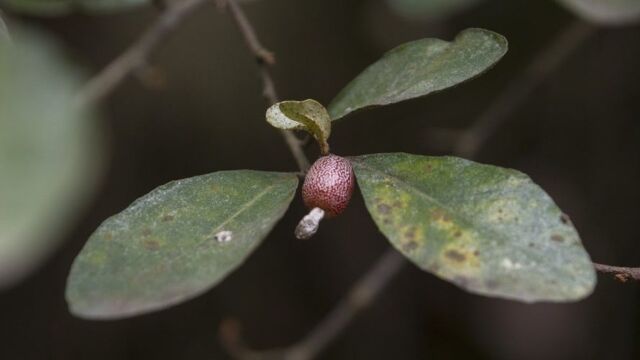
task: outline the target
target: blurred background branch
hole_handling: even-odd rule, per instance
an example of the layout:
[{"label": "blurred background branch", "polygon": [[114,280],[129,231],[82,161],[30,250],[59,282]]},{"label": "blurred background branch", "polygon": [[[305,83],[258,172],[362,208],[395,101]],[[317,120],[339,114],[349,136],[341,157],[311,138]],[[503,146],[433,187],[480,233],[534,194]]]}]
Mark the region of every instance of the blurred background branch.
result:
[{"label": "blurred background branch", "polygon": [[97,102],[103,99],[133,72],[145,66],[149,57],[154,50],[184,19],[209,0],[184,0],[161,5],[165,8],[155,21],[128,49],[109,64],[89,81],[78,95],[77,101],[81,104]]},{"label": "blurred background branch", "polygon": [[459,135],[459,139],[454,144],[453,152],[461,157],[472,158],[476,156],[483,145],[496,131],[503,123],[509,120],[514,110],[524,103],[537,87],[552,75],[556,69],[596,32],[596,27],[577,18],[558,34],[554,40],[539,53],[520,75],[513,79],[477,119]]}]

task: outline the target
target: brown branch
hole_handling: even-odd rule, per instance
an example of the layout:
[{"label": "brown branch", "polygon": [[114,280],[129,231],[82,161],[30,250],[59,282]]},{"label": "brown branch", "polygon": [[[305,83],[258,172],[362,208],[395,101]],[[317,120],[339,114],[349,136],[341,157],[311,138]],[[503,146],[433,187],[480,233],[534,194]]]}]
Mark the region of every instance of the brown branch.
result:
[{"label": "brown branch", "polygon": [[382,290],[403,267],[407,263],[402,255],[396,249],[389,249],[382,256],[347,293],[346,295],[314,329],[301,341],[288,349],[289,359],[302,360],[312,359],[346,328],[353,318],[361,311],[373,303]]},{"label": "brown branch", "polygon": [[594,263],[595,269],[600,272],[605,274],[609,274],[613,275],[615,279],[621,282],[626,282],[630,280],[640,281],[640,268],[624,267],[614,266],[596,263]]},{"label": "brown branch", "polygon": [[[263,47],[258,38],[255,30],[242,9],[235,0],[217,0],[218,3],[221,8],[228,7],[230,13],[242,35],[248,48],[256,58],[259,67],[259,71],[263,86],[263,95],[270,105],[279,102],[274,83],[269,70],[269,66],[275,64],[275,58],[272,52]],[[279,131],[293,156],[301,172],[306,172],[310,165],[309,161],[304,152],[303,147],[303,142],[296,137],[291,131],[280,130]]]},{"label": "brown branch", "polygon": [[[299,342],[287,348],[264,351],[255,351],[246,346],[242,338],[239,323],[232,320],[223,322],[220,333],[221,341],[230,354],[238,359],[251,360],[283,359],[292,360],[300,360],[311,359],[342,331],[358,313],[372,303],[383,288],[400,270],[406,262],[402,256],[394,249],[389,249],[349,291],[345,297],[336,306],[307,336]],[[227,5],[234,20],[242,34],[246,44],[257,59],[260,74],[263,84],[263,95],[271,105],[277,103],[278,99],[273,80],[268,67],[276,62],[273,54],[262,46],[253,27],[240,6],[233,0],[218,0],[218,4],[222,6]],[[280,130],[301,171],[305,173],[309,166],[309,162],[303,150],[305,140],[300,140],[288,131]]]},{"label": "brown branch", "polygon": [[234,320],[228,320],[223,323],[220,330],[220,337],[223,345],[234,358],[244,360],[269,360],[273,359],[286,360],[307,360],[315,358],[323,349],[345,329],[356,315],[371,304],[390,281],[403,267],[407,263],[400,253],[394,249],[389,249],[382,256],[348,292],[344,298],[313,328],[305,338],[289,347],[264,351],[251,350],[245,343],[241,335],[240,324]]},{"label": "brown branch", "polygon": [[145,32],[123,53],[114,60],[88,82],[80,92],[76,99],[79,104],[89,104],[99,101],[105,97],[133,72],[144,66],[153,51],[187,16],[191,14],[200,6],[209,0],[182,0],[166,6],[165,10]]}]

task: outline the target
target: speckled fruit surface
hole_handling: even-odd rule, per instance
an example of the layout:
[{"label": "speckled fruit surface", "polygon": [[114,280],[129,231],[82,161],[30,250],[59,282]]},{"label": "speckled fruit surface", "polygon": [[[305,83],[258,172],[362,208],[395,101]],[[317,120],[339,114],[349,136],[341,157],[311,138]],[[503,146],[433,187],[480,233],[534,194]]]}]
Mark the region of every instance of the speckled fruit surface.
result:
[{"label": "speckled fruit surface", "polygon": [[309,208],[317,207],[322,209],[326,212],[326,217],[333,217],[343,212],[347,206],[353,193],[354,181],[354,175],[351,163],[346,159],[337,155],[329,154],[318,159],[311,167],[306,175],[302,190],[302,194],[305,205]]}]

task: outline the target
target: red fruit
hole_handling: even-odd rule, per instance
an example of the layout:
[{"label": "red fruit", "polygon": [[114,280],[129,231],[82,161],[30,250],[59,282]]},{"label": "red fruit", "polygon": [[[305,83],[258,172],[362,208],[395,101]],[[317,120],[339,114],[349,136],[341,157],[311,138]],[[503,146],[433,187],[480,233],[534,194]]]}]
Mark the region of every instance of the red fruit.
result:
[{"label": "red fruit", "polygon": [[312,165],[307,174],[302,189],[302,195],[305,205],[311,209],[317,207],[325,211],[325,217],[333,217],[343,212],[347,206],[352,195],[354,184],[354,173],[350,162],[346,159],[336,155],[330,154],[320,158]]}]

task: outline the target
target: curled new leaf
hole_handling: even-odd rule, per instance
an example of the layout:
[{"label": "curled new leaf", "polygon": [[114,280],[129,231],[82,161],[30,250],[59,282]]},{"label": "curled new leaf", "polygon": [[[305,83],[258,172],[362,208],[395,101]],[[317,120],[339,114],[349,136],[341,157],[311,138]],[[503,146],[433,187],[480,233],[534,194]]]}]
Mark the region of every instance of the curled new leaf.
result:
[{"label": "curled new leaf", "polygon": [[329,151],[328,139],[331,131],[331,120],[327,111],[321,104],[311,98],[303,101],[285,101],[275,104],[268,109],[266,113],[266,120],[274,127],[285,130],[303,130],[308,132],[318,141],[322,154],[327,154]]},{"label": "curled new leaf", "polygon": [[194,297],[217,284],[242,263],[274,226],[287,209],[297,187],[297,178],[294,174],[241,170],[219,172],[171,182],[156,189],[136,201],[123,211],[108,219],[94,232],[74,262],[68,279],[66,296],[71,312],[80,317],[109,319],[136,315],[168,307]]},{"label": "curled new leaf", "polygon": [[451,42],[430,38],[418,40],[401,45],[388,52],[379,60],[368,67],[346,86],[333,100],[328,108],[332,120],[337,120],[356,110],[374,106],[385,105],[423,96],[451,87],[481,74],[503,57],[508,47],[507,41],[503,36],[488,30],[472,28],[463,31]]},{"label": "curled new leaf", "polygon": [[368,209],[378,227],[397,249],[419,267],[474,293],[531,302],[538,301],[571,301],[583,298],[592,292],[596,280],[594,268],[573,225],[547,194],[528,177],[518,171],[480,164],[454,157],[431,157],[395,153],[360,156],[351,158],[356,176]]}]

